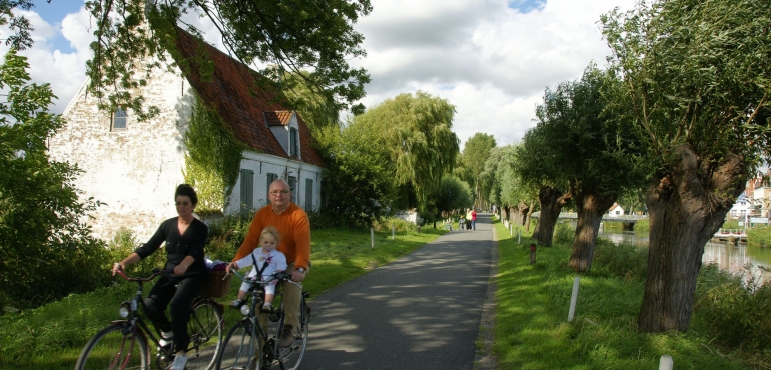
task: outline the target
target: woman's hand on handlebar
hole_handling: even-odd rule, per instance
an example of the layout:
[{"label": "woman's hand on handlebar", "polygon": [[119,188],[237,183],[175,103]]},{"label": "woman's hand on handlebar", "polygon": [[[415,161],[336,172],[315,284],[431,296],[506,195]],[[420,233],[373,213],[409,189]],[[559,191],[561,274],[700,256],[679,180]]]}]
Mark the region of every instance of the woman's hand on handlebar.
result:
[{"label": "woman's hand on handlebar", "polygon": [[117,263],[114,263],[112,270],[112,276],[115,276],[118,272],[120,269],[121,271],[124,269],[122,265],[120,263],[116,262]]},{"label": "woman's hand on handlebar", "polygon": [[231,268],[236,269],[238,269],[238,267],[236,263],[234,262],[232,262],[226,265],[225,270],[226,274],[230,274],[231,272]]}]

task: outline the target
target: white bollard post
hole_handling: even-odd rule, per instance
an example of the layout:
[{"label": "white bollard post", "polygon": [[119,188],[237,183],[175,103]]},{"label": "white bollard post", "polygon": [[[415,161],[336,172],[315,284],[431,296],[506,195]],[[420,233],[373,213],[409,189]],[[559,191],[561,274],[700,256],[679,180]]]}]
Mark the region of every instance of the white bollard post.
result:
[{"label": "white bollard post", "polygon": [[374,228],[371,228],[371,248],[374,248],[375,243],[374,236]]},{"label": "white bollard post", "polygon": [[512,225],[509,225],[510,236],[513,236],[513,230]]},{"label": "white bollard post", "polygon": [[521,244],[521,230],[522,229],[518,230],[518,244]]},{"label": "white bollard post", "polygon": [[674,363],[673,362],[673,358],[669,355],[662,355],[660,359],[660,361],[659,370],[673,370]]},{"label": "white bollard post", "polygon": [[574,280],[570,306],[569,311],[568,321],[572,321],[574,317],[576,305],[578,290],[579,286],[580,276],[576,276]]},{"label": "white bollard post", "polygon": [[395,240],[395,225],[392,225],[392,240]]}]

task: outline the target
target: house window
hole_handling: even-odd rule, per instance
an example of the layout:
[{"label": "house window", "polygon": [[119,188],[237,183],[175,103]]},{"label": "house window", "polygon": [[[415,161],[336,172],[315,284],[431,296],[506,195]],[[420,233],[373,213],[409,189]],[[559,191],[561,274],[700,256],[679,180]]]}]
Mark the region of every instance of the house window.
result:
[{"label": "house window", "polygon": [[119,107],[112,115],[111,128],[112,131],[119,131],[127,129],[127,114],[124,109]]},{"label": "house window", "polygon": [[290,156],[293,157],[299,157],[299,149],[298,130],[294,128],[290,128]]},{"label": "house window", "polygon": [[296,186],[297,180],[296,182],[296,177],[290,176],[288,178],[288,185],[289,185],[292,196],[291,197],[291,202],[297,204],[296,199],[296,195],[297,191]]},{"label": "house window", "polygon": [[267,178],[266,187],[265,199],[269,201],[270,197],[269,196],[270,184],[277,179],[278,179],[278,175],[274,173],[268,173],[266,174]]},{"label": "house window", "polygon": [[305,206],[304,209],[308,212],[312,211],[313,210],[312,206],[313,194],[313,180],[311,179],[306,179],[305,184],[305,197],[304,202]]},{"label": "house window", "polygon": [[254,173],[250,170],[243,170],[243,168],[240,172],[240,210],[243,214],[253,209],[253,177]]}]

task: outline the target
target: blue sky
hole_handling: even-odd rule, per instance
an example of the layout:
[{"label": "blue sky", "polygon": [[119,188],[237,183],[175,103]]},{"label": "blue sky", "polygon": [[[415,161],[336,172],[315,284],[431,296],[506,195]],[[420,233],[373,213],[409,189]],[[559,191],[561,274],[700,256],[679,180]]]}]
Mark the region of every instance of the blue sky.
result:
[{"label": "blue sky", "polygon": [[[84,5],[84,1],[74,0],[51,0],[51,4],[44,0],[38,0],[32,10],[38,13],[44,20],[53,25],[60,23],[65,16],[69,13],[75,13]],[[48,41],[51,43],[54,48],[64,52],[69,53],[74,51],[71,47],[69,42],[59,33]]]},{"label": "blue sky", "polygon": [[522,13],[528,13],[534,10],[542,9],[546,4],[547,0],[514,0],[508,2],[508,7],[519,11]]}]

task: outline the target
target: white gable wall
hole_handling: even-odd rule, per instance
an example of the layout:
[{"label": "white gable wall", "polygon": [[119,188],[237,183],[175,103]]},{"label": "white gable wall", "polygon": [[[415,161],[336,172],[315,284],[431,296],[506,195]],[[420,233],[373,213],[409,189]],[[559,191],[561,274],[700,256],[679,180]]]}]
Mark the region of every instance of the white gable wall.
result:
[{"label": "white gable wall", "polygon": [[184,147],[182,139],[186,131],[192,102],[189,83],[174,74],[156,71],[148,80],[148,84],[143,93],[145,100],[160,109],[159,114],[148,121],[138,122],[133,111],[128,110],[127,128],[122,131],[111,131],[112,112],[98,111],[97,100],[88,94],[84,86],[62,115],[68,122],[65,128],[50,140],[49,150],[52,158],[77,163],[79,168],[85,171],[76,182],[76,187],[84,192],[83,197],[91,197],[106,204],[99,207],[92,215],[96,219],[91,222],[95,236],[110,240],[119,227],[124,226],[132,230],[142,242],[154,233],[160,221],[176,215],[173,196],[176,186],[183,182],[182,169],[184,165]]},{"label": "white gable wall", "polygon": [[[241,170],[251,170],[254,175],[252,194],[252,204],[254,209],[258,209],[268,204],[267,193],[268,188],[267,173],[277,174],[280,179],[288,180],[289,175],[298,179],[293,193],[294,202],[308,212],[319,209],[320,203],[320,184],[323,168],[317,166],[288,159],[247,151],[241,162]],[[241,189],[240,184],[242,180],[239,176],[227,204],[225,214],[235,213],[240,210]],[[306,209],[305,205],[306,183],[307,178],[313,181],[312,210]]]}]

